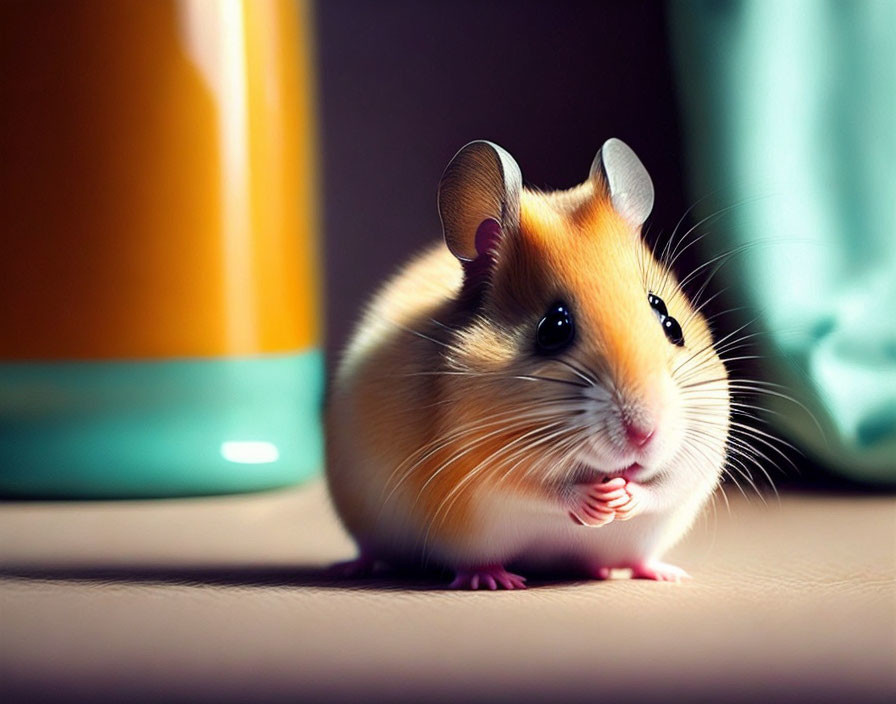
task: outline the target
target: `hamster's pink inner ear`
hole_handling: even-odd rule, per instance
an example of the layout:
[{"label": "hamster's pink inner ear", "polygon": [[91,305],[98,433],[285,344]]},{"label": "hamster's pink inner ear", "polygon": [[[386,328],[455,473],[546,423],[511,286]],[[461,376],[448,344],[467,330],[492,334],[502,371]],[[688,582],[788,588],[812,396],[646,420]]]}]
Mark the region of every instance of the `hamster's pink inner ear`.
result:
[{"label": "hamster's pink inner ear", "polygon": [[487,218],[480,223],[475,234],[475,247],[477,255],[477,259],[486,256],[492,256],[500,240],[501,234],[501,224],[496,220],[491,218]]},{"label": "hamster's pink inner ear", "polygon": [[471,260],[460,259],[464,272],[463,289],[461,293],[461,299],[471,303],[479,299],[491,274],[497,248],[502,236],[502,229],[500,223],[492,218],[487,218],[480,223],[476,231],[475,240],[476,257]]},{"label": "hamster's pink inner ear", "polygon": [[520,192],[522,188],[522,177],[518,166],[509,153],[494,143],[482,140],[468,143],[455,155],[444,171],[439,186],[438,203],[445,241],[450,251],[462,262],[474,261],[482,254],[493,249],[501,235],[514,231],[519,222]]}]

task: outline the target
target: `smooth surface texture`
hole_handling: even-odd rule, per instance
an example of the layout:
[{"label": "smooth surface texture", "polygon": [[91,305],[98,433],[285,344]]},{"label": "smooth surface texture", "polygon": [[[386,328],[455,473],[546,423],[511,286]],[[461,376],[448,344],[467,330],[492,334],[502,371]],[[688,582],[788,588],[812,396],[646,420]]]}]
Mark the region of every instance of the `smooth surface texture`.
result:
[{"label": "smooth surface texture", "polygon": [[0,3],[0,333],[0,359],[120,359],[198,357],[301,351],[319,345],[317,297],[315,112],[309,3],[289,0],[206,2],[202,0],[67,0],[37,3],[13,0]]},{"label": "smooth surface texture", "polygon": [[695,577],[683,585],[625,581],[536,584],[526,592],[449,592],[442,582],[413,578],[334,582],[323,576],[320,566],[353,555],[353,547],[330,513],[321,484],[253,496],[157,502],[0,504],[0,693],[145,697],[176,694],[190,700],[282,699],[307,701],[327,696],[349,701],[406,700],[501,701],[629,701],[651,696],[663,701],[707,700],[880,701],[896,693],[896,544],[896,502],[892,497],[797,495],[748,503],[732,495],[730,513],[721,500],[671,557]]},{"label": "smooth surface texture", "polygon": [[175,361],[30,363],[0,365],[0,496],[55,498],[129,498],[226,493],[266,489],[297,483],[319,473],[323,464],[320,410],[324,380],[323,355],[315,349],[301,354]]}]

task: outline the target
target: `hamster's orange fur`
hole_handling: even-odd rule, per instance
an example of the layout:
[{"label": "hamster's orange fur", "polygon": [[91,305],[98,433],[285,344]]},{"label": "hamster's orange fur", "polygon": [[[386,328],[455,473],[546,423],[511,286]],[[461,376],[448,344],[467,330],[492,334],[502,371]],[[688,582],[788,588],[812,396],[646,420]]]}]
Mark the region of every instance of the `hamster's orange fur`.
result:
[{"label": "hamster's orange fur", "polygon": [[[656,403],[658,391],[688,353],[713,345],[709,327],[680,291],[673,275],[659,264],[634,228],[616,213],[608,197],[591,180],[572,190],[554,193],[521,191],[519,232],[501,241],[494,270],[479,309],[458,303],[464,269],[441,241],[401,269],[372,300],[336,374],[327,412],[329,485],[336,507],[350,533],[382,555],[416,555],[449,565],[458,561],[501,561],[513,557],[483,549],[483,524],[477,502],[482,495],[507,495],[539,506],[550,501],[554,485],[562,480],[563,463],[550,441],[532,447],[545,420],[535,416],[540,404],[558,403],[560,391],[517,377],[550,375],[575,380],[574,375],[548,360],[529,359],[533,331],[546,306],[556,299],[569,300],[575,309],[577,338],[573,357],[611,379],[620,401],[637,410]],[[725,367],[715,355],[704,355],[696,379],[717,380],[706,393],[727,425],[727,390]],[[645,298],[649,290],[660,295],[683,327],[687,350],[669,344]],[[706,478],[694,479],[696,501],[703,501],[718,481],[707,469]],[[722,439],[718,462],[725,456]]]}]

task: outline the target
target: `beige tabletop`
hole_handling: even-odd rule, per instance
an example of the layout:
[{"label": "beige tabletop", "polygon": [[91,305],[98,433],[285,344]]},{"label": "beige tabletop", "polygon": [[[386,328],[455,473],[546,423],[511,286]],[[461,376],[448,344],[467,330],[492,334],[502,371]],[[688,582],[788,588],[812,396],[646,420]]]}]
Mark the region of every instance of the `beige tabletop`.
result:
[{"label": "beige tabletop", "polygon": [[335,582],[322,575],[321,566],[353,554],[352,544],[338,526],[319,482],[305,487],[255,495],[166,501],[0,504],[0,701],[37,698],[216,701],[313,701],[599,701],[612,696],[614,701],[878,701],[896,696],[896,500],[891,497],[784,493],[781,498],[744,500],[729,490],[730,509],[720,499],[671,557],[695,577],[684,585],[635,581],[534,583],[526,592],[451,592],[435,577],[384,577],[358,582]]}]

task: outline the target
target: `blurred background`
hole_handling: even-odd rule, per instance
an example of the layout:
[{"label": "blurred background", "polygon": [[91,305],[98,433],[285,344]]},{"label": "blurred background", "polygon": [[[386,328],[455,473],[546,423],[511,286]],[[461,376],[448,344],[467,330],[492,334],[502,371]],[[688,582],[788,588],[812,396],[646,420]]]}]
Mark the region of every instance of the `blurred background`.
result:
[{"label": "blurred background", "polygon": [[738,372],[774,385],[758,399],[774,413],[764,419],[802,452],[801,481],[837,475],[878,486],[896,480],[896,317],[888,308],[896,296],[894,99],[896,55],[887,31],[896,24],[896,3],[886,2],[704,0],[660,2],[436,2],[331,0],[319,3],[202,1],[29,3],[9,0],[0,7],[0,302],[0,490],[7,496],[149,496],[257,489],[300,481],[321,471],[319,409],[326,363],[334,362],[365,300],[407,257],[441,236],[435,194],[440,172],[460,146],[473,139],[491,139],[514,155],[528,184],[561,189],[582,182],[598,146],[613,135],[631,144],[653,177],[657,196],[646,237],[661,247],[676,227],[705,237],[677,262],[681,274],[721,255],[711,292],[724,290],[709,309],[721,337],[748,323],[747,355]]}]

